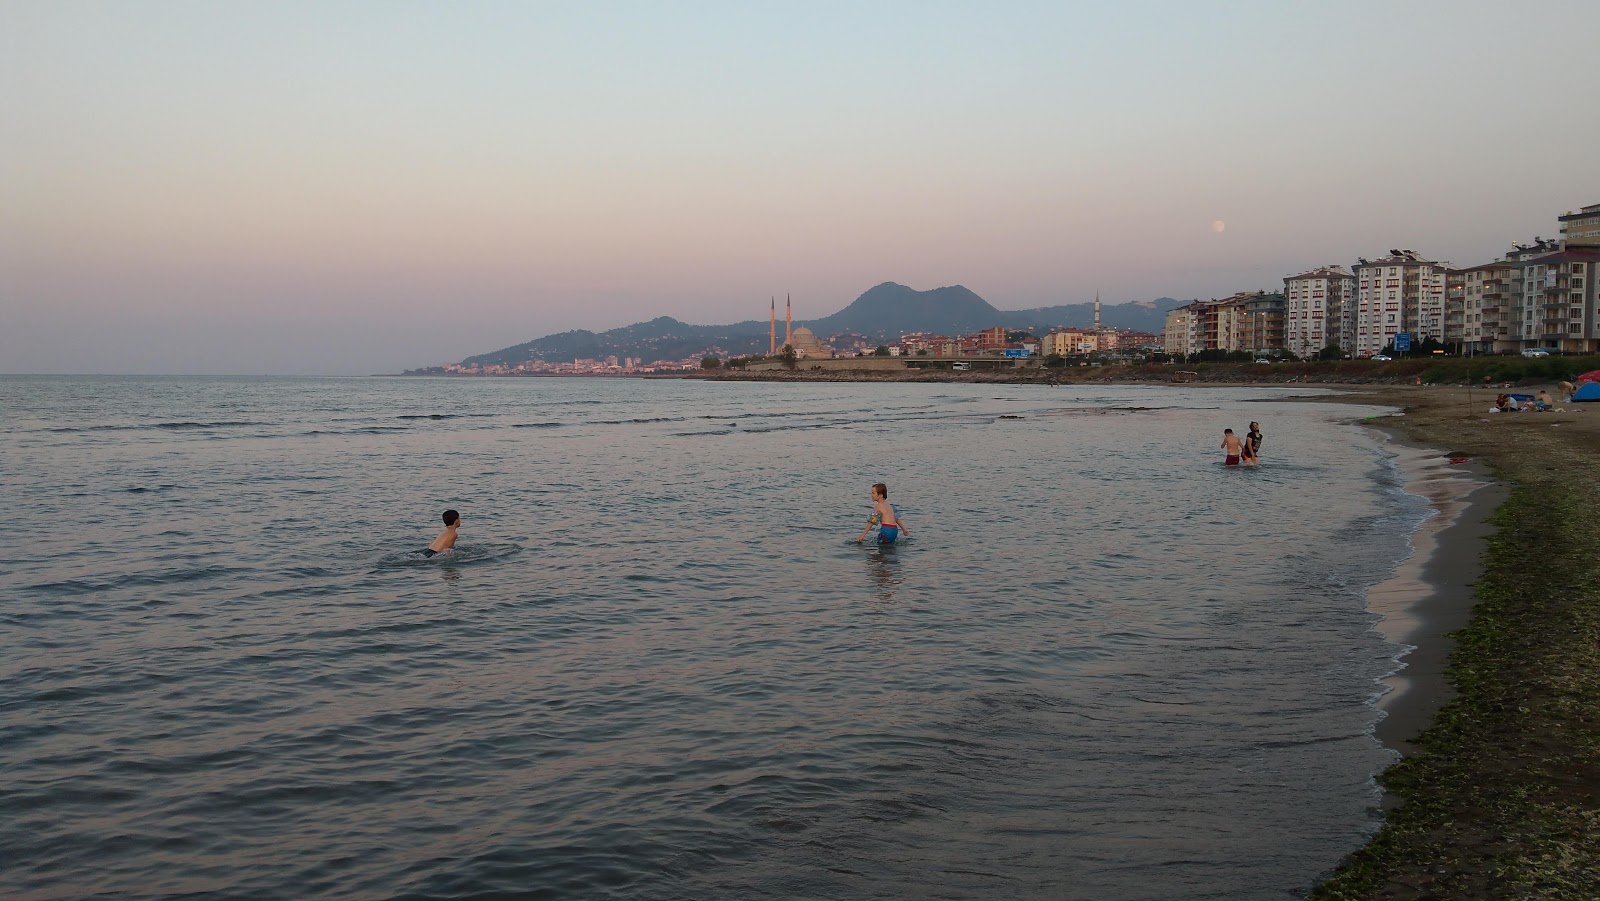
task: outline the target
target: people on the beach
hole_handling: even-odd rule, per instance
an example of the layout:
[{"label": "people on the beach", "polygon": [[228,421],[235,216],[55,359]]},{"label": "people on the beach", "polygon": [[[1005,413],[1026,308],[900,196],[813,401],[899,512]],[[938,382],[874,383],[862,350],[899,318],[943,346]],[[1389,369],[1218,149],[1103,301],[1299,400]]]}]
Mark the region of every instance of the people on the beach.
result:
[{"label": "people on the beach", "polygon": [[1548,410],[1553,409],[1555,401],[1547,389],[1540,389],[1535,399],[1537,405],[1540,410]]},{"label": "people on the beach", "polygon": [[861,543],[876,525],[878,529],[877,543],[886,545],[895,543],[902,532],[909,535],[909,530],[905,528],[893,506],[887,500],[887,488],[885,483],[875,483],[870,490],[873,503],[873,511],[866,525],[856,539],[856,543]]},{"label": "people on the beach", "polygon": [[1509,395],[1502,393],[1498,395],[1495,404],[1495,408],[1501,412],[1511,412],[1517,409],[1515,401],[1511,399]]},{"label": "people on the beach", "polygon": [[1259,465],[1259,461],[1256,455],[1252,441],[1247,436],[1242,442],[1240,459],[1242,464],[1246,466],[1254,466]]},{"label": "people on the beach", "polygon": [[1566,402],[1570,401],[1571,397],[1576,391],[1576,385],[1569,381],[1561,381],[1558,385],[1558,391],[1563,401]]},{"label": "people on the beach", "polygon": [[446,552],[455,547],[460,521],[460,516],[457,510],[449,509],[443,512],[442,517],[444,528],[436,538],[421,552],[424,557],[430,558]]},{"label": "people on the beach", "polygon": [[1225,450],[1225,466],[1236,466],[1240,464],[1243,446],[1241,440],[1236,436],[1231,428],[1225,428],[1224,437],[1220,448]]},{"label": "people on the beach", "polygon": [[1250,449],[1250,456],[1259,462],[1260,450],[1262,442],[1264,436],[1260,429],[1258,422],[1252,421],[1249,426],[1249,430],[1246,436],[1246,441]]}]

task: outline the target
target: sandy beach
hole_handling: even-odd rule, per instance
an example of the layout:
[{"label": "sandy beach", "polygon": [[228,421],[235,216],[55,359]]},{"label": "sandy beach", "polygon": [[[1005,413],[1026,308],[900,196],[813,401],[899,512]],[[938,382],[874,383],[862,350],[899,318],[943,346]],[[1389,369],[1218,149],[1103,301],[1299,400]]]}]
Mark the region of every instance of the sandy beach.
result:
[{"label": "sandy beach", "polygon": [[1386,616],[1379,629],[1414,648],[1381,704],[1389,716],[1379,725],[1379,738],[1409,756],[1381,776],[1391,808],[1381,832],[1316,891],[1317,898],[1600,897],[1600,724],[1600,545],[1596,529],[1600,498],[1600,409],[1576,405],[1541,414],[1489,414],[1492,393],[1461,388],[1385,387],[1329,399],[1396,406],[1403,414],[1369,422],[1413,446],[1396,446],[1410,489],[1426,495],[1439,513],[1413,538],[1415,554],[1392,578],[1371,591],[1372,608]]}]

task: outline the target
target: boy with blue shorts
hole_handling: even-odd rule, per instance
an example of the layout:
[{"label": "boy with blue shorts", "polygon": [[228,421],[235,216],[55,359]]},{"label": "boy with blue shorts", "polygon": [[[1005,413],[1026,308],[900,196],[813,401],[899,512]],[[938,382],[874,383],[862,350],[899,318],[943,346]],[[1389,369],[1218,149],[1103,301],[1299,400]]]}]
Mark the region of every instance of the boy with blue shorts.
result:
[{"label": "boy with blue shorts", "polygon": [[894,544],[902,533],[909,535],[909,530],[905,528],[893,507],[887,500],[887,489],[885,483],[876,483],[872,487],[873,512],[867,524],[856,540],[857,544],[862,542],[875,525],[879,528],[878,541],[880,545]]}]

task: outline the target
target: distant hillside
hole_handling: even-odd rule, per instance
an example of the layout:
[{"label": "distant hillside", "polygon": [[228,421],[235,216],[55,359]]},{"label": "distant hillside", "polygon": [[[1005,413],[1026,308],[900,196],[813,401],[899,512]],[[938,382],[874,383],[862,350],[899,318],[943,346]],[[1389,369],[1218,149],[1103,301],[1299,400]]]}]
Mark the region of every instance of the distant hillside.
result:
[{"label": "distant hillside", "polygon": [[[860,333],[880,342],[893,342],[902,334],[919,331],[953,335],[964,334],[996,326],[1040,332],[1059,326],[1090,326],[1093,321],[1093,303],[1081,303],[1017,311],[1001,311],[967,288],[959,285],[920,291],[890,281],[867,290],[847,307],[827,317],[798,321],[823,338],[846,332]],[[515,364],[532,359],[555,363],[612,356],[642,358],[646,363],[682,359],[715,350],[726,356],[767,353],[769,323],[753,319],[728,325],[691,325],[666,316],[599,333],[581,329],[547,336],[460,361],[465,365]],[[1151,301],[1102,306],[1102,325],[1159,333],[1163,329],[1165,313],[1183,303],[1168,297]]]},{"label": "distant hillside", "polygon": [[1007,315],[967,288],[959,285],[920,291],[892,282],[886,282],[869,289],[844,309],[830,316],[806,322],[807,326],[821,337],[851,330],[882,339],[896,339],[905,332],[922,331],[954,335],[969,333],[1001,324]]}]

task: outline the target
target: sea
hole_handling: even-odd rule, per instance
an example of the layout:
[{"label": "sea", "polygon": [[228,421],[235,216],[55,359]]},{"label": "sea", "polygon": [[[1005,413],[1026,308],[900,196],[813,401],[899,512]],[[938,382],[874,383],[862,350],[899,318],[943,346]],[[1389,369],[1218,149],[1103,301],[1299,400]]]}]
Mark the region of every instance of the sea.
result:
[{"label": "sea", "polygon": [[[1377,698],[1402,649],[1377,633],[1364,591],[1394,571],[1428,510],[1360,419],[1384,410],[1293,399],[1300,389],[569,379],[15,377],[0,378],[0,507],[7,519],[0,587],[0,896],[13,899],[203,895],[220,898],[822,898],[1279,899],[1301,897],[1380,825],[1378,772],[1397,758],[1374,737]],[[874,482],[885,482],[910,536],[895,547],[858,544]],[[1222,467],[1221,431],[1257,421],[1265,436],[1258,469]],[[460,544],[452,554],[423,558],[446,507],[461,511]]]}]

